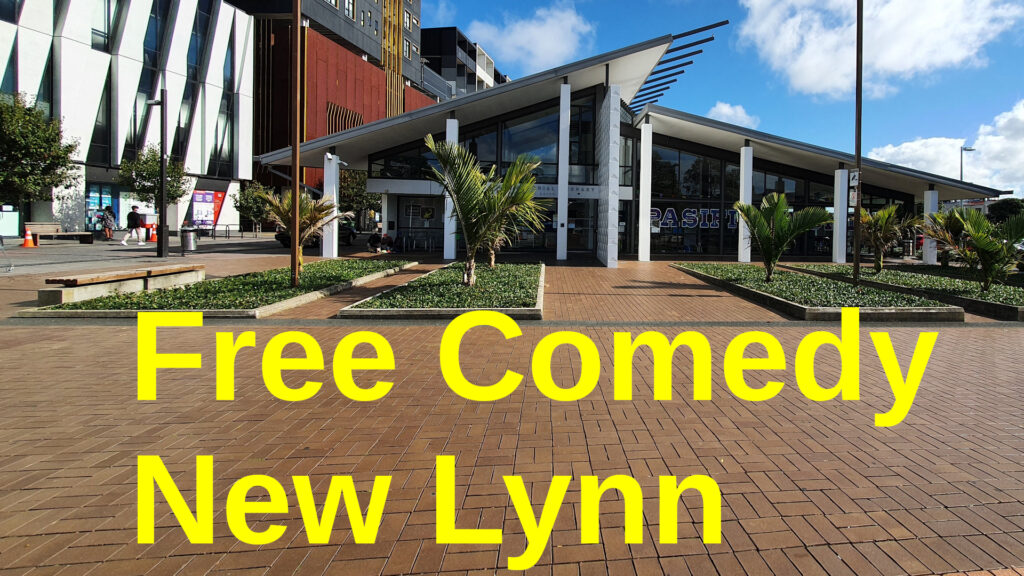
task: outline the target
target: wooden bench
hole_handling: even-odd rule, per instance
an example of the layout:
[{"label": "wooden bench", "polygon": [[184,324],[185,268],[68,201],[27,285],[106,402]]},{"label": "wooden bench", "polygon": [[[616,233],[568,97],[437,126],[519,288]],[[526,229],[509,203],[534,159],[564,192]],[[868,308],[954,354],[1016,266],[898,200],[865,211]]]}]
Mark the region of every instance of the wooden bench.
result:
[{"label": "wooden bench", "polygon": [[73,275],[45,279],[45,284],[58,284],[64,287],[42,289],[37,292],[37,301],[40,306],[48,306],[90,299],[117,293],[127,293],[189,285],[205,279],[205,265],[168,265],[136,269]]},{"label": "wooden bench", "polygon": [[62,232],[60,228],[60,224],[55,222],[26,222],[25,227],[32,232],[33,239],[37,246],[40,244],[40,237],[47,236],[51,238],[64,237],[73,237],[77,238],[80,244],[93,244],[94,237],[92,232]]}]

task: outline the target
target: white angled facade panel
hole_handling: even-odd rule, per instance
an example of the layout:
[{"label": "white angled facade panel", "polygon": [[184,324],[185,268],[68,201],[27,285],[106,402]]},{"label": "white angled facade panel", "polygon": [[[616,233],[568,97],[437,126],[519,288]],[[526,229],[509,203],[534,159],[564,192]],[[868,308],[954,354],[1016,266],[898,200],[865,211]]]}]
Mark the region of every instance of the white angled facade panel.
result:
[{"label": "white angled facade panel", "polygon": [[[55,191],[54,202],[34,202],[32,217],[43,221],[46,213],[63,222],[67,230],[83,229],[87,221],[86,194],[92,184],[112,184],[127,144],[135,134],[136,102],[151,86],[139,86],[142,78],[156,76],[153,98],[159,98],[159,88],[166,87],[167,149],[174,149],[175,138],[181,116],[188,75],[190,43],[198,9],[198,0],[178,0],[170,3],[158,49],[157,69],[146,71],[145,47],[154,0],[121,0],[106,37],[110,44],[104,48],[102,35],[94,48],[97,2],[78,0],[56,3],[51,0],[25,0],[17,23],[0,22],[0,75],[6,70],[10,57],[16,57],[16,88],[33,102],[41,86],[52,85],[52,113],[62,120],[65,137],[80,143],[74,159],[80,163],[81,181],[69,189]],[[202,38],[197,61],[199,82],[190,124],[177,134],[186,171],[194,178],[220,179],[222,184],[209,184],[220,189],[238,189],[238,180],[252,177],[254,19],[230,5],[215,0],[208,28]],[[222,171],[219,177],[207,176],[224,88],[224,66],[232,33],[234,37],[234,85],[227,88],[234,96],[230,143],[234,146],[233,175]],[[98,116],[108,108],[109,142],[96,143],[109,146],[109,157],[103,162],[103,148],[95,146],[93,159],[85,166]],[[140,146],[159,145],[161,109],[150,106]],[[168,212],[172,221],[188,209],[188,198]],[[108,73],[110,78],[109,103],[102,97]],[[124,206],[127,195],[114,205]],[[44,75],[49,61],[51,77]],[[63,6],[56,14],[55,4]]]}]

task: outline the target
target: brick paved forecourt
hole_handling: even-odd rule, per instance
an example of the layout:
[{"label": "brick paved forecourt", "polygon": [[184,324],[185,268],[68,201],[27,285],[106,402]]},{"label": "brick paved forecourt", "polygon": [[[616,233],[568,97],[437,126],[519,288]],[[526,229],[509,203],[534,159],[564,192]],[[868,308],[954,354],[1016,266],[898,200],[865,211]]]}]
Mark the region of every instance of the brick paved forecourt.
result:
[{"label": "brick paved forecourt", "polygon": [[[502,574],[507,556],[521,554],[526,541],[501,476],[521,475],[535,503],[544,497],[552,475],[632,475],[646,490],[644,544],[622,545],[622,501],[602,503],[602,544],[579,545],[579,481],[573,481],[549,544],[531,575],[949,574],[1024,575],[1024,388],[1019,361],[1024,328],[1015,323],[970,322],[956,326],[862,326],[862,401],[813,403],[792,384],[792,352],[802,337],[825,326],[790,321],[668,268],[666,263],[624,263],[620,270],[548,266],[544,323],[520,323],[525,336],[506,342],[495,331],[481,330],[463,350],[463,371],[473,381],[494,382],[507,368],[529,375],[530,353],[543,335],[573,329],[593,339],[601,352],[602,378],[595,392],[580,402],[556,403],[539,394],[528,378],[509,398],[489,403],[472,403],[447,390],[436,358],[444,323],[328,321],[339,304],[326,299],[272,320],[160,331],[161,352],[203,352],[203,369],[161,371],[157,402],[136,402],[135,324],[6,320],[0,330],[0,398],[0,576],[171,574],[307,575]],[[331,386],[331,372],[288,376],[293,385],[308,377],[326,382],[319,395],[293,405],[272,398],[262,384],[258,353],[239,353],[236,401],[214,402],[214,336],[216,332],[254,330],[259,350],[275,333],[304,330],[330,351],[343,336],[359,330],[374,330],[388,339],[396,352],[395,388],[380,402],[352,403]],[[674,333],[697,329],[709,338],[714,355],[714,400],[693,402],[688,353],[679,352],[673,401],[651,401],[650,355],[637,355],[634,402],[612,401],[611,363],[613,331]],[[214,455],[215,540],[213,545],[191,545],[158,495],[155,545],[136,544],[136,456],[159,454],[180,486],[193,486],[196,455]],[[331,475],[353,475],[363,497],[377,474],[393,476],[376,544],[354,545],[344,512],[338,516],[331,545],[308,544],[290,481],[291,475],[308,475],[320,500]],[[779,338],[791,362],[781,395],[766,403],[743,402],[728,392],[721,373],[721,354],[732,337],[749,330],[766,330]],[[228,531],[222,505],[232,482],[248,474],[268,474],[284,484],[291,511],[252,523],[255,530],[276,522],[288,526],[284,539],[261,548],[242,544]],[[909,417],[895,428],[870,427],[873,413],[887,411],[892,398],[868,334],[872,330],[890,331],[899,359],[909,359],[919,331],[937,330],[940,337]],[[657,544],[657,476],[710,474],[723,491],[723,544],[702,545],[699,536],[699,497],[684,496],[678,545]],[[441,545],[434,543],[434,461],[437,454],[455,455],[459,528],[501,528],[506,535],[502,545]],[[554,374],[566,382],[576,379],[577,359],[561,347],[553,358]],[[822,382],[838,378],[838,356],[822,348],[817,373]],[[780,375],[753,372],[751,385]],[[400,276],[409,279],[431,268],[423,265]]]}]

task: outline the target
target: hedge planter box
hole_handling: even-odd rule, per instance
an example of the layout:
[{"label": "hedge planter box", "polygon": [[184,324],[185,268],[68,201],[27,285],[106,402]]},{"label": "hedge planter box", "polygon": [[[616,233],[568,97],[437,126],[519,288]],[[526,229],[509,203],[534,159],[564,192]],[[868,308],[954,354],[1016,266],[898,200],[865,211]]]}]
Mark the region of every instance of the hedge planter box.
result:
[{"label": "hedge planter box", "polygon": [[[722,288],[743,298],[798,320],[813,321],[840,321],[842,306],[814,306],[798,303],[785,298],[748,287],[684,265],[674,264],[672,266],[702,281]],[[859,308],[861,322],[964,322],[964,312],[962,308],[950,306],[929,306],[927,300],[914,298],[909,306],[859,306],[851,302],[846,306]],[[743,265],[756,269],[759,273],[763,274],[763,269],[752,265]],[[776,278],[787,273],[776,270]],[[790,271],[788,274],[800,275]],[[833,281],[824,277],[822,280]]]},{"label": "hedge planter box", "polygon": [[[468,312],[482,310],[496,311],[518,320],[543,320],[543,298],[545,271],[544,264],[499,264],[495,271],[477,264],[477,287],[473,289],[461,287],[462,264],[454,264],[433,271],[412,281],[356,303],[339,311],[336,318],[351,319],[420,319],[437,320],[452,319]],[[436,306],[423,306],[419,303],[436,303]],[[482,290],[478,296],[471,290]]]},{"label": "hedge planter box", "polygon": [[140,311],[194,311],[202,312],[205,318],[242,319],[258,319],[313,302],[325,297],[389,276],[418,264],[417,262],[394,262],[392,267],[354,279],[255,308],[229,309],[188,309],[184,308],[170,309],[121,310],[99,309],[91,309],[87,310],[43,308],[24,310],[18,313],[17,317],[32,318],[135,318]]},{"label": "hedge planter box", "polygon": [[[938,290],[905,286],[867,279],[862,274],[860,282],[865,286],[905,294],[927,298],[962,308],[965,312],[1004,321],[1024,321],[1024,307],[960,296]],[[834,274],[810,268],[791,266],[782,266],[788,269],[820,277],[832,279],[852,284],[852,278],[839,274]]]}]

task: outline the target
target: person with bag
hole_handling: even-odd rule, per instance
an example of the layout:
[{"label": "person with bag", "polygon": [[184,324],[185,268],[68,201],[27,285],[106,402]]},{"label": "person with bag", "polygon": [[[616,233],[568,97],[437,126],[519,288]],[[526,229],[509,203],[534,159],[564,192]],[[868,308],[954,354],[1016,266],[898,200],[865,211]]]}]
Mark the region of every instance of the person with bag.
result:
[{"label": "person with bag", "polygon": [[127,224],[128,232],[120,243],[122,245],[127,245],[127,240],[134,234],[140,246],[145,245],[145,240],[142,234],[142,220],[141,216],[138,212],[139,208],[138,206],[132,206],[132,210],[127,216]]},{"label": "person with bag", "polygon": [[114,229],[116,226],[116,216],[111,206],[108,205],[101,211],[100,216],[105,240],[109,241],[114,239]]}]

